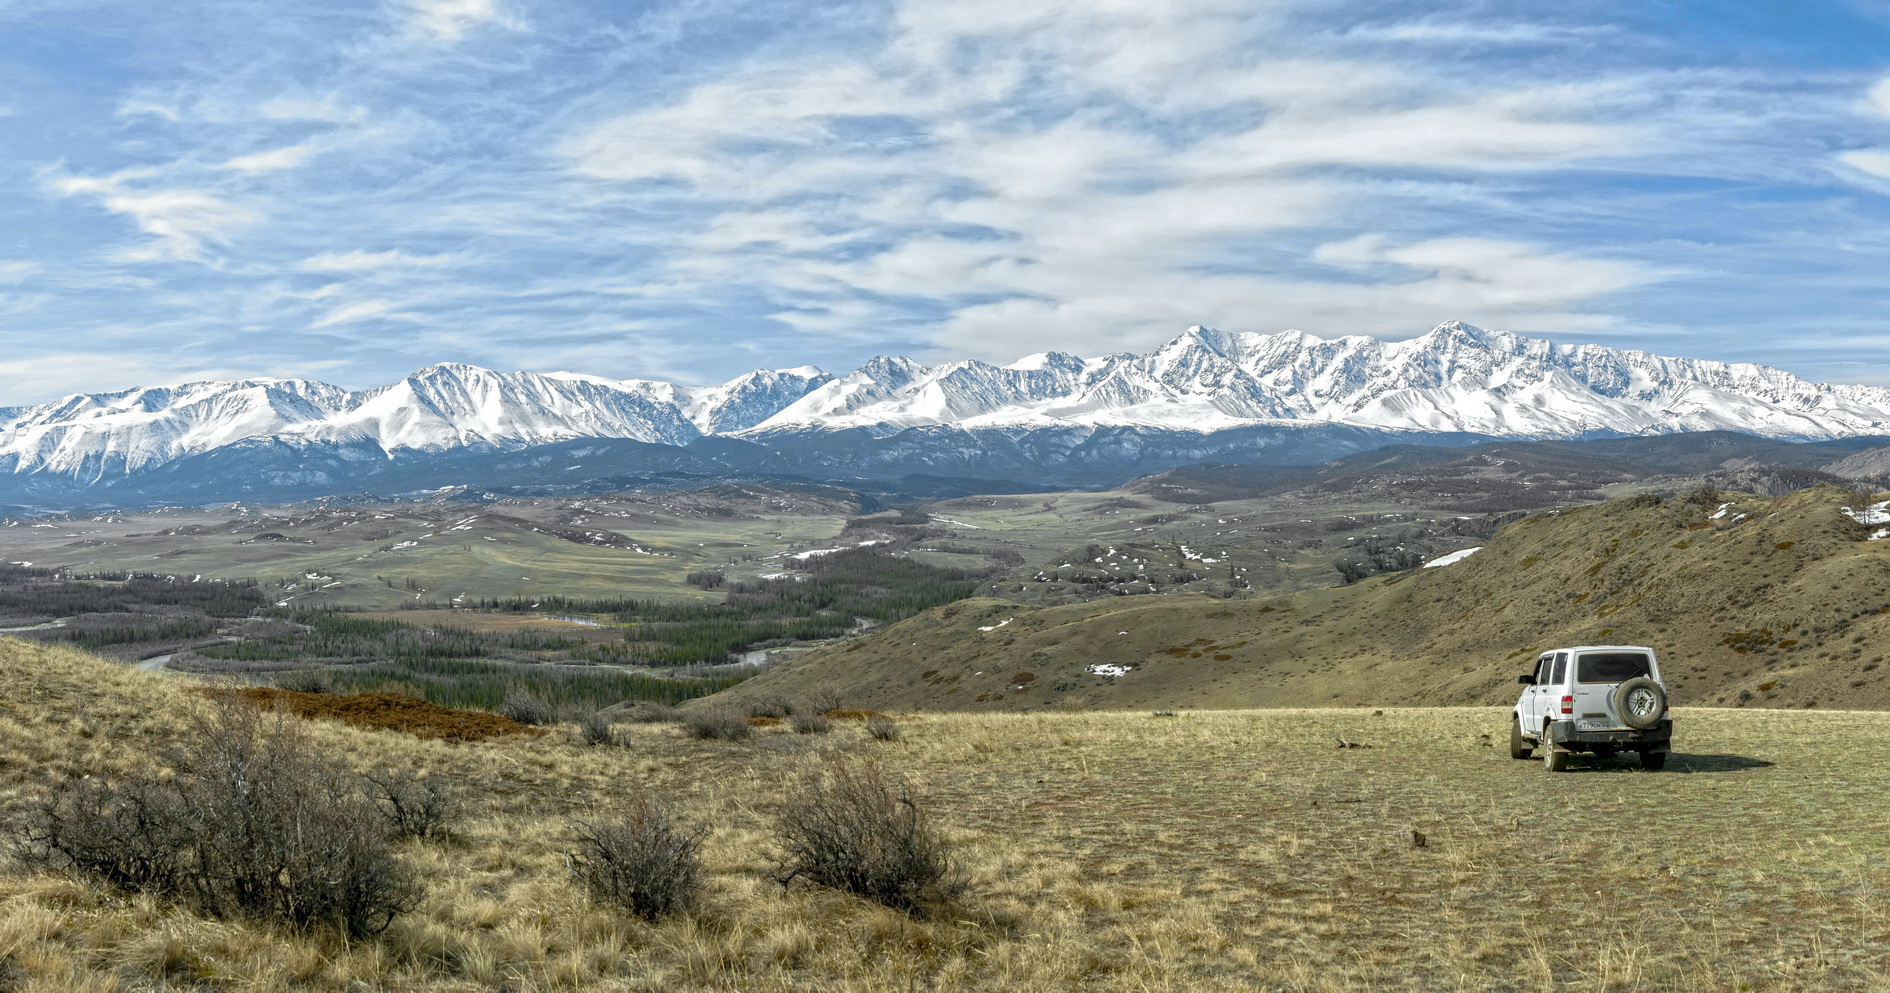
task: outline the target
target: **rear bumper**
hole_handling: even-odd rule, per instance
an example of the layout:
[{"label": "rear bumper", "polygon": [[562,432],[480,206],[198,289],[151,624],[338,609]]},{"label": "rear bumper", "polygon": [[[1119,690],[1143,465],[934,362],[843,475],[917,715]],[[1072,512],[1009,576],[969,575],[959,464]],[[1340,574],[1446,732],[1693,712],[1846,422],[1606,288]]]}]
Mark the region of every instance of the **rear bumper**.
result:
[{"label": "rear bumper", "polygon": [[1550,726],[1550,739],[1557,746],[1569,751],[1591,751],[1598,747],[1606,747],[1634,750],[1665,751],[1669,749],[1672,732],[1672,720],[1662,720],[1653,729],[1639,730],[1578,731],[1572,721],[1553,722]]}]

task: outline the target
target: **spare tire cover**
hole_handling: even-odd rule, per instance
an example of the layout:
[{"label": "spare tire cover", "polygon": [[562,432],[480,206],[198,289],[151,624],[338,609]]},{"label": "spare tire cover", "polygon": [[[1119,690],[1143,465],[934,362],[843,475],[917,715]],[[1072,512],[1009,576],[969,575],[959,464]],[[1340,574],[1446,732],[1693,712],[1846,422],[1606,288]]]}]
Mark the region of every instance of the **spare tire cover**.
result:
[{"label": "spare tire cover", "polygon": [[1663,688],[1651,678],[1642,676],[1627,680],[1618,685],[1611,696],[1611,702],[1615,715],[1627,726],[1642,730],[1651,729],[1658,724],[1667,707],[1667,699]]}]

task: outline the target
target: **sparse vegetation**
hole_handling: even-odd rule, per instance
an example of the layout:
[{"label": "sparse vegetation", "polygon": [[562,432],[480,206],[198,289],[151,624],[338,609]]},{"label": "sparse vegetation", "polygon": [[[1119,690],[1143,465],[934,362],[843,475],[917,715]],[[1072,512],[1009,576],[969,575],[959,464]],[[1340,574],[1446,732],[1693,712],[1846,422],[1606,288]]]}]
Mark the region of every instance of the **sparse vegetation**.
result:
[{"label": "sparse vegetation", "polygon": [[502,702],[497,711],[501,716],[528,726],[540,726],[553,723],[555,718],[550,706],[536,697],[525,693],[515,693],[510,695]]},{"label": "sparse vegetation", "polygon": [[748,739],[753,734],[753,727],[747,718],[731,710],[720,708],[702,708],[686,712],[680,724],[689,737],[705,740],[739,741]]},{"label": "sparse vegetation", "polygon": [[599,712],[592,712],[581,717],[578,725],[581,739],[588,745],[594,747],[610,746],[617,743],[617,736],[614,728],[607,716]]},{"label": "sparse vegetation", "polygon": [[174,775],[148,770],[110,779],[79,778],[65,781],[38,807],[24,849],[35,864],[73,870],[117,889],[179,901],[210,917],[248,917],[299,927],[330,926],[353,940],[381,932],[415,902],[416,882],[393,855],[391,830],[358,779],[320,759],[296,720],[279,711],[267,716],[246,704],[226,702],[198,720],[173,760]]},{"label": "sparse vegetation", "polygon": [[449,839],[462,813],[461,791],[443,777],[422,775],[409,768],[391,767],[367,774],[365,778],[370,787],[370,795],[387,819],[397,837],[439,841]]},{"label": "sparse vegetation", "polygon": [[[1679,707],[1684,736],[1665,773],[1579,759],[1564,784],[1575,801],[1550,818],[1531,815],[1543,787],[1539,764],[1511,762],[1501,747],[1503,708],[1344,710],[1188,711],[1181,720],[1149,720],[1147,708],[1109,713],[920,714],[903,717],[906,745],[872,752],[889,781],[910,780],[967,883],[952,913],[917,918],[798,881],[784,890],[769,859],[776,816],[845,741],[800,748],[787,726],[758,731],[755,748],[692,740],[663,725],[622,725],[628,748],[586,749],[570,735],[510,736],[468,746],[313,722],[303,730],[333,767],[369,772],[394,765],[464,785],[458,841],[398,845],[424,896],[380,936],[349,942],[240,916],[210,921],[185,903],[121,898],[104,886],[10,864],[0,870],[0,946],[25,991],[185,988],[232,976],[257,989],[459,991],[471,989],[780,989],[1097,989],[1394,991],[1548,989],[1825,991],[1874,988],[1883,965],[1874,936],[1890,908],[1880,826],[1890,815],[1890,774],[1866,762],[1890,716],[1796,708],[1789,712]],[[56,647],[0,642],[0,794],[11,817],[55,780],[116,781],[191,733],[179,716],[195,696],[181,679],[145,676]],[[703,826],[699,910],[642,921],[591,894],[566,865],[573,814],[622,796],[629,782],[661,799],[676,823]],[[1567,887],[1567,864],[1653,867],[1566,905],[1552,927],[1517,914],[1515,894]],[[1357,738],[1368,724],[1371,749],[1334,749],[1334,737]]]},{"label": "sparse vegetation", "polygon": [[780,849],[777,878],[785,885],[798,879],[841,890],[909,912],[935,911],[962,893],[963,886],[944,840],[930,821],[930,815],[904,778],[890,777],[877,764],[841,762],[809,774],[781,814],[777,832]]},{"label": "sparse vegetation", "polygon": [[698,852],[707,828],[690,831],[677,827],[664,807],[641,794],[612,817],[581,823],[574,828],[578,846],[567,854],[572,873],[596,899],[650,921],[690,907],[698,899],[702,872]]},{"label": "sparse vegetation", "polygon": [[653,701],[640,701],[623,711],[624,720],[631,723],[674,723],[680,719],[680,713],[675,707]]},{"label": "sparse vegetation", "polygon": [[832,731],[832,721],[823,715],[814,713],[795,713],[790,719],[790,725],[796,734],[826,734]]},{"label": "sparse vegetation", "polygon": [[273,676],[273,684],[279,689],[290,692],[311,693],[326,693],[333,692],[334,688],[327,676],[319,670],[289,670]]}]

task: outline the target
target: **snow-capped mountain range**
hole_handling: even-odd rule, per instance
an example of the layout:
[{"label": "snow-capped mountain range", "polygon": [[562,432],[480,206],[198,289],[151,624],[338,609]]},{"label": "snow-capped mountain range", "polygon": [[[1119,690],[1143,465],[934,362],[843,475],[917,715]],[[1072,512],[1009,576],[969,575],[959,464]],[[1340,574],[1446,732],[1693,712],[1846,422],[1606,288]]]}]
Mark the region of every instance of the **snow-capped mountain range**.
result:
[{"label": "snow-capped mountain range", "polygon": [[616,380],[578,373],[502,373],[460,364],[433,365],[389,386],[355,392],[308,380],[256,379],[75,395],[45,404],[0,410],[0,469],[14,475],[55,476],[80,485],[146,472],[184,458],[265,442],[284,453],[321,448],[362,460],[404,452],[503,451],[591,437],[682,447],[705,437],[729,437],[762,445],[838,431],[883,440],[917,428],[925,439],[944,431],[1016,441],[1036,431],[1079,437],[1110,429],[1195,437],[1258,429],[1365,428],[1371,437],[1556,439],[1727,430],[1795,440],[1890,434],[1890,389],[1813,383],[1770,367],[1665,357],[1592,345],[1571,346],[1450,322],[1409,340],[1222,332],[1196,326],[1151,352],[1086,358],[1051,351],[999,366],[971,360],[926,366],[907,358],[878,358],[838,378],[811,367],[755,372],[716,386],[690,387],[649,380]]}]

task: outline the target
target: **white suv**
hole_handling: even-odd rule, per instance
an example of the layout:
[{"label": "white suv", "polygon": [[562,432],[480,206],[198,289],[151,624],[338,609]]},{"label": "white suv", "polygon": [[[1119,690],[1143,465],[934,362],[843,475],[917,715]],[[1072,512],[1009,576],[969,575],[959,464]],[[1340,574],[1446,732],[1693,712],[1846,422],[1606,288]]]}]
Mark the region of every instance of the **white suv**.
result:
[{"label": "white suv", "polygon": [[1654,650],[1640,646],[1584,646],[1547,651],[1540,655],[1535,672],[1517,677],[1526,687],[1516,705],[1511,728],[1511,758],[1526,759],[1539,748],[1548,771],[1563,770],[1572,752],[1590,752],[1606,757],[1621,751],[1638,751],[1642,769],[1663,769],[1670,744],[1672,723],[1668,716],[1668,695],[1660,678]]}]

